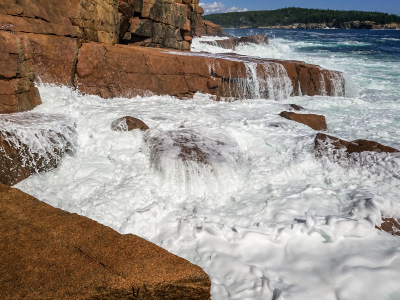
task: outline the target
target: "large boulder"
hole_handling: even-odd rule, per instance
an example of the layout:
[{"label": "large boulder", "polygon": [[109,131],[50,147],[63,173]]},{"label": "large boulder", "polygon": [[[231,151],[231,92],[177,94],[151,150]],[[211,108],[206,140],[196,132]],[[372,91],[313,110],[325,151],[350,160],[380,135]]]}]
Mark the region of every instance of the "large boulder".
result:
[{"label": "large boulder", "polygon": [[27,38],[23,36],[18,36],[6,31],[0,31],[0,110],[0,114],[17,112],[29,110],[40,104],[41,102],[40,96],[38,90],[34,85],[35,74],[33,72],[31,66],[30,46]]},{"label": "large boulder", "polygon": [[210,280],[202,269],[135,235],[122,235],[111,229],[85,217],[63,211],[46,204],[18,190],[0,184],[0,217],[2,221],[0,228],[0,299],[125,299],[178,300],[183,299],[210,300]]},{"label": "large boulder", "polygon": [[325,117],[323,115],[309,114],[301,114],[293,112],[286,111],[282,111],[279,115],[284,118],[304,124],[310,127],[315,130],[327,130],[327,126]]}]

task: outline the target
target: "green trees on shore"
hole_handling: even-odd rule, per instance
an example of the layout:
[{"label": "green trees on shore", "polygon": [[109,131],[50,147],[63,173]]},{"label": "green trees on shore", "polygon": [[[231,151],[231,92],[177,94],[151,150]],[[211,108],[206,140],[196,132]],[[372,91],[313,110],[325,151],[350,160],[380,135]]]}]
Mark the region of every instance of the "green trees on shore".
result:
[{"label": "green trees on shore", "polygon": [[353,11],[326,10],[318,9],[308,9],[302,8],[290,7],[276,10],[262,11],[236,12],[219,14],[207,15],[203,16],[203,20],[208,20],[220,25],[225,28],[252,27],[262,27],[282,25],[290,25],[296,23],[340,23],[354,21],[371,21],[379,24],[400,23],[400,16],[391,14],[375,12]]}]

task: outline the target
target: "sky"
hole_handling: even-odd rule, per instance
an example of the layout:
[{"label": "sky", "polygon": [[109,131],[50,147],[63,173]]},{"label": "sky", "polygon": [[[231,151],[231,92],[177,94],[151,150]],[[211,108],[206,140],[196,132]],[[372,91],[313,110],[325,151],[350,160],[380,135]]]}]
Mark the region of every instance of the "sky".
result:
[{"label": "sky", "polygon": [[382,0],[378,1],[374,0],[366,0],[362,1],[358,0],[340,0],[332,1],[310,0],[283,0],[279,1],[263,0],[249,0],[245,1],[235,0],[200,0],[200,6],[202,6],[206,14],[241,11],[260,10],[272,10],[287,7],[298,7],[323,9],[346,10],[351,10],[374,11],[383,12],[400,15],[400,0]]}]

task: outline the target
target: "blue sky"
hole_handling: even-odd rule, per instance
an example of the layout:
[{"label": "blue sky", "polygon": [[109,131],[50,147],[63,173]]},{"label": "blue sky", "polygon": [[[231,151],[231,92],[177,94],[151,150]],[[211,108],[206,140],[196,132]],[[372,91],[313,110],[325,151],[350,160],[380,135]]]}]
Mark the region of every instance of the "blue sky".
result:
[{"label": "blue sky", "polygon": [[204,9],[206,14],[236,11],[265,10],[270,10],[288,7],[297,7],[312,8],[327,9],[350,10],[377,11],[400,15],[400,0],[382,0],[378,1],[374,0],[336,0],[331,1],[311,0],[305,0],[301,1],[297,0],[283,0],[279,1],[261,0],[249,0],[245,1],[233,0],[200,0],[200,4]]}]

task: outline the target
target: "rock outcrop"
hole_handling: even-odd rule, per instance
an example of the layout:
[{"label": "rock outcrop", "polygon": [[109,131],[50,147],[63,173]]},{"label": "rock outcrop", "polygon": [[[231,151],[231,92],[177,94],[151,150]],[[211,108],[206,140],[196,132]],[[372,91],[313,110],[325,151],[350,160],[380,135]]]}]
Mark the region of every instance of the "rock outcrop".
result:
[{"label": "rock outcrop", "polygon": [[150,128],[142,121],[136,118],[130,116],[126,116],[121,118],[120,118],[112,122],[111,127],[112,130],[117,131],[131,131],[135,129],[139,129],[143,131],[144,131]]},{"label": "rock outcrop", "polygon": [[325,117],[323,115],[309,114],[300,114],[293,112],[284,111],[279,114],[279,115],[284,118],[304,124],[310,127],[315,130],[327,130],[327,126]]},{"label": "rock outcrop", "polygon": [[9,32],[4,31],[0,31],[0,109],[0,113],[10,113],[30,110],[41,103],[40,95],[37,89],[34,85],[35,74],[33,72],[31,66],[30,45],[28,39],[23,36],[17,36]]},{"label": "rock outcrop", "polygon": [[[221,97],[227,97],[236,99],[251,98],[275,98],[275,93],[288,91],[290,95],[317,95],[321,94],[332,95],[344,95],[344,80],[340,72],[325,70],[317,66],[295,61],[285,61],[258,59],[235,55],[217,55],[171,51],[127,45],[107,45],[95,43],[86,43],[80,48],[75,81],[78,88],[83,93],[99,95],[104,98],[119,97],[132,97],[138,95],[146,95],[150,92],[159,95],[170,95],[180,97],[190,97],[197,92],[209,93]],[[268,83],[275,83],[276,92],[268,88]],[[258,90],[253,90],[254,84],[258,82]],[[336,89],[339,84],[341,90]]]},{"label": "rock outcrop", "polygon": [[85,42],[92,41],[113,44],[118,42],[118,0],[75,0],[67,1],[45,0],[24,0],[20,1],[14,0],[7,0],[0,3],[0,27],[3,26],[3,30],[9,30],[15,32],[30,33],[61,36],[78,38]]},{"label": "rock outcrop", "polygon": [[87,218],[76,214],[72,214],[50,206],[18,190],[0,184],[0,217],[2,221],[0,228],[0,299],[128,299],[177,300],[181,299],[206,300],[210,299],[210,280],[202,269],[135,235],[122,235],[109,228]]},{"label": "rock outcrop", "polygon": [[169,48],[183,50],[190,50],[190,46],[192,38],[197,21],[197,16],[200,9],[198,5],[200,0],[171,0],[154,0],[150,1],[136,0],[119,0],[119,12],[121,16],[120,33],[120,39],[121,43],[154,47]]},{"label": "rock outcrop", "polygon": [[197,24],[197,26],[195,30],[195,35],[199,37],[204,36],[221,36],[219,37],[228,36],[222,29],[221,26],[210,21],[202,20],[200,15],[199,20]]},{"label": "rock outcrop", "polygon": [[224,49],[228,49],[235,50],[238,45],[243,44],[267,44],[268,42],[268,37],[265,35],[254,35],[256,36],[235,37],[230,38],[221,40],[209,41],[201,41],[201,43],[209,44],[210,45],[217,46]]}]

